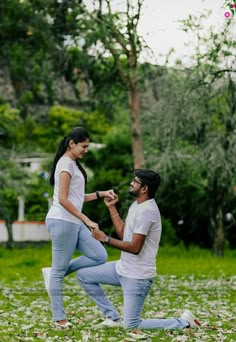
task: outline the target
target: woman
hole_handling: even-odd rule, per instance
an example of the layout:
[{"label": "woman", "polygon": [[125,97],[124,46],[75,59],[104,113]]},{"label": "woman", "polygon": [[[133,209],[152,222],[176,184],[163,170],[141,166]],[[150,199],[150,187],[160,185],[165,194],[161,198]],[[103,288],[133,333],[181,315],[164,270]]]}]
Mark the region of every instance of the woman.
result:
[{"label": "woman", "polygon": [[[53,203],[46,217],[46,225],[51,237],[52,243],[52,268],[47,268],[43,269],[45,284],[49,286],[49,292],[54,323],[57,327],[66,328],[71,325],[66,318],[63,304],[62,291],[63,278],[72,272],[81,268],[98,265],[104,263],[107,258],[107,253],[103,245],[92,237],[89,229],[99,229],[98,224],[90,220],[82,211],[83,202],[95,200],[104,197],[113,199],[115,195],[113,190],[95,192],[89,194],[85,194],[85,186],[87,179],[86,173],[79,161],[87,152],[89,144],[89,135],[85,128],[81,127],[75,127],[60,143],[53,164],[49,180],[50,184],[54,186]],[[71,259],[75,249],[80,251],[84,255],[72,260]]]}]

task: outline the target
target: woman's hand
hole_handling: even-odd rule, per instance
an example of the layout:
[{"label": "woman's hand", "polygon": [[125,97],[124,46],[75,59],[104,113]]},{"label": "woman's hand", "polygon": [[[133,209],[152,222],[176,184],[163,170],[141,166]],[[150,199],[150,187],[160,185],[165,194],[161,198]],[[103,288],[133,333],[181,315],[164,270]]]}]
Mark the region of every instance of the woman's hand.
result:
[{"label": "woman's hand", "polygon": [[89,227],[90,229],[94,230],[98,230],[99,228],[99,227],[98,223],[96,223],[92,221],[88,218],[85,220],[84,221],[85,225]]},{"label": "woman's hand", "polygon": [[117,196],[112,188],[111,190],[103,191],[99,191],[99,196],[104,198],[113,199]]}]

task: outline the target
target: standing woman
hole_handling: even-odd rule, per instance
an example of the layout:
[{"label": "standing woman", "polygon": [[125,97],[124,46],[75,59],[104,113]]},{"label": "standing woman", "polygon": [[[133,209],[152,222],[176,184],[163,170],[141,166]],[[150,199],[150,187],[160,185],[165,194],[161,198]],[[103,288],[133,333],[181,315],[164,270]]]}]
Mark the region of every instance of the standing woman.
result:
[{"label": "standing woman", "polygon": [[[53,203],[46,217],[46,225],[52,240],[52,268],[44,268],[43,272],[45,283],[48,288],[51,301],[51,306],[54,324],[58,327],[69,327],[71,324],[67,321],[63,303],[62,288],[64,276],[69,274],[81,268],[98,265],[104,263],[107,258],[107,253],[103,245],[92,237],[89,229],[99,229],[98,224],[90,220],[82,211],[83,203],[104,197],[113,199],[115,195],[113,190],[95,192],[89,194],[85,194],[85,187],[87,179],[86,173],[79,161],[87,152],[89,144],[89,135],[85,128],[81,127],[76,127],[60,142],[57,152],[55,156],[49,180],[51,185],[54,186]],[[75,249],[85,254],[72,260],[71,259]]]}]

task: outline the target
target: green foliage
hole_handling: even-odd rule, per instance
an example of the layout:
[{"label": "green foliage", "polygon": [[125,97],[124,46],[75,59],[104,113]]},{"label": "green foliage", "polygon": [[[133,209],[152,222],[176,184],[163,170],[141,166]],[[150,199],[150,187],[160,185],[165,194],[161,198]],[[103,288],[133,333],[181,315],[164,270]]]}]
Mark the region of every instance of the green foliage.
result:
[{"label": "green foliage", "polygon": [[17,218],[18,210],[17,211],[18,205],[18,196],[24,194],[27,180],[25,171],[14,161],[15,160],[10,158],[10,152],[0,148],[2,158],[0,160],[0,217],[9,222],[13,222]]},{"label": "green foliage", "polygon": [[[235,172],[236,159],[234,151],[236,144],[235,131],[236,127],[235,94],[236,89],[232,59],[235,47],[235,42],[232,38],[232,23],[225,21],[225,25],[219,30],[214,29],[206,30],[201,21],[207,15],[198,17],[193,16],[184,21],[184,30],[192,34],[196,48],[192,57],[192,66],[187,69],[167,69],[165,73],[159,74],[156,84],[159,101],[157,109],[145,113],[143,120],[145,139],[145,147],[147,158],[147,166],[159,170],[163,180],[159,194],[161,211],[165,217],[170,218],[178,237],[186,243],[195,242],[203,246],[214,246],[215,253],[222,253],[227,227],[224,220],[224,215],[228,212],[235,214],[233,199],[235,195],[233,188],[236,183]],[[231,239],[227,233],[227,239]]]},{"label": "green foliage", "polygon": [[19,111],[17,109],[13,109],[7,104],[3,104],[5,105],[0,105],[0,144],[6,148],[8,148],[15,145],[16,147],[22,138],[22,134],[21,130],[18,130],[19,125],[23,122],[19,115]]},{"label": "green foliage", "polygon": [[[217,31],[213,28],[205,29],[203,23],[208,13],[201,17],[191,16],[183,22],[183,30],[190,34],[196,47],[192,60],[192,66],[187,69],[180,62],[176,68],[151,66],[147,63],[137,67],[137,59],[142,47],[142,41],[136,31],[140,13],[131,1],[128,10],[114,14],[107,5],[112,2],[95,2],[92,12],[87,11],[85,3],[78,0],[58,1],[39,0],[35,1],[2,0],[0,6],[0,55],[3,65],[9,70],[17,100],[16,109],[12,109],[1,97],[0,114],[0,144],[4,149],[0,171],[1,195],[7,189],[8,195],[4,194],[10,204],[10,193],[15,204],[17,194],[29,192],[26,201],[26,218],[42,218],[47,208],[47,199],[43,197],[43,192],[49,192],[46,185],[23,175],[13,160],[19,157],[19,152],[30,152],[40,151],[55,152],[59,140],[75,126],[82,125],[88,128],[93,142],[105,143],[104,149],[90,151],[83,160],[89,172],[88,191],[113,188],[119,193],[121,214],[125,215],[131,200],[127,194],[132,172],[132,160],[131,135],[129,131],[127,80],[134,74],[142,87],[142,128],[147,167],[160,171],[162,179],[158,202],[163,215],[164,239],[171,242],[182,240],[187,245],[193,242],[205,246],[211,246],[215,235],[219,210],[223,213],[224,234],[230,247],[236,246],[233,222],[224,221],[225,213],[231,213],[236,217],[235,192],[232,188],[236,185],[235,172],[235,81],[233,63],[235,56],[235,41],[230,34],[234,29],[232,20],[225,20],[225,26]],[[112,225],[102,202],[85,203],[85,211],[107,229]],[[62,79],[72,85],[81,109],[69,108],[71,104],[58,97],[57,86]],[[146,84],[150,90],[146,97],[144,91]],[[136,53],[130,58],[133,46]],[[159,101],[153,103],[152,98]]]},{"label": "green foliage", "polygon": [[60,4],[56,1],[49,1],[43,0],[33,1],[3,0],[1,3],[0,20],[1,24],[0,41],[0,56],[3,58],[10,70],[11,78],[20,101],[19,105],[24,114],[28,111],[27,106],[29,99],[29,91],[31,94],[30,99],[37,103],[51,103],[54,99],[54,92],[52,79],[57,75],[62,75],[65,69],[66,59],[67,58],[65,40],[69,35],[73,36],[75,31],[77,31],[76,22],[76,16],[83,11],[79,0],[74,0]]},{"label": "green foliage", "polygon": [[18,152],[26,151],[28,148],[32,152],[33,148],[35,152],[39,149],[38,142],[35,138],[34,131],[36,127],[36,119],[29,115],[28,115],[23,119],[20,114],[19,110],[15,108],[11,108],[9,104],[0,105],[0,146],[5,149],[12,149]]},{"label": "green foliage", "polygon": [[[89,181],[86,192],[93,192],[96,190],[104,190],[113,189],[119,196],[119,202],[118,206],[121,216],[126,216],[128,207],[131,202],[131,199],[128,194],[129,186],[132,176],[133,167],[131,143],[127,128],[123,128],[117,129],[113,129],[105,138],[105,145],[103,148],[96,150],[92,150],[86,157],[86,165],[92,170],[93,176]],[[89,202],[84,205],[84,210],[86,214],[94,220],[100,222],[103,228],[108,229],[111,225],[109,214],[107,209],[103,203],[97,201],[95,202]]]},{"label": "green foliage", "polygon": [[[111,121],[115,120],[116,115],[118,116],[121,107],[127,107],[128,103],[127,90],[121,81],[117,71],[114,67],[114,62],[112,58],[106,56],[98,58],[92,55],[89,55],[85,49],[82,50],[75,46],[68,48],[68,55],[66,75],[66,79],[70,81],[74,85],[74,89],[78,99],[88,107],[92,108],[96,107],[99,112],[103,112],[106,118]],[[84,101],[83,99],[83,94],[85,86],[88,92],[88,93]]]},{"label": "green foliage", "polygon": [[176,244],[178,240],[176,236],[176,232],[170,220],[171,219],[166,219],[166,218],[162,216],[162,232],[160,244],[161,246],[166,245],[174,245]]},{"label": "green foliage", "polygon": [[47,122],[47,126],[41,125],[35,128],[34,132],[40,145],[44,146],[44,150],[48,152],[55,152],[56,149],[59,142],[63,137],[67,135],[72,128],[78,126],[83,126],[87,128],[91,136],[92,141],[101,142],[105,133],[110,130],[111,126],[104,117],[103,113],[93,112],[84,112],[70,108],[59,106],[52,106],[49,111]]},{"label": "green foliage", "polygon": [[28,190],[27,194],[25,198],[25,219],[28,220],[40,221],[44,221],[47,213],[49,204],[48,201],[52,196],[52,187],[49,185],[48,180],[39,174],[31,175],[30,180],[28,186]]},{"label": "green foliage", "polygon": [[0,207],[0,214],[3,219],[12,222],[17,219],[18,213],[18,196],[17,191],[13,188],[4,188],[4,189],[0,191],[0,198],[1,202]]}]

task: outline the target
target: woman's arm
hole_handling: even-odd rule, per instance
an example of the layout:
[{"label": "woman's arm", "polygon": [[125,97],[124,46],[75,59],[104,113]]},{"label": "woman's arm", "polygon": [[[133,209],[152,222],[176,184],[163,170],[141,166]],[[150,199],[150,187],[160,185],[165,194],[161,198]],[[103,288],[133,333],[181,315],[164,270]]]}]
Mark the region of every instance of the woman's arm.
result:
[{"label": "woman's arm", "polygon": [[102,198],[106,198],[105,197],[110,199],[114,199],[115,198],[115,194],[113,190],[111,189],[112,190],[102,191],[97,191],[89,194],[85,194],[84,198],[84,202],[87,202]]}]

